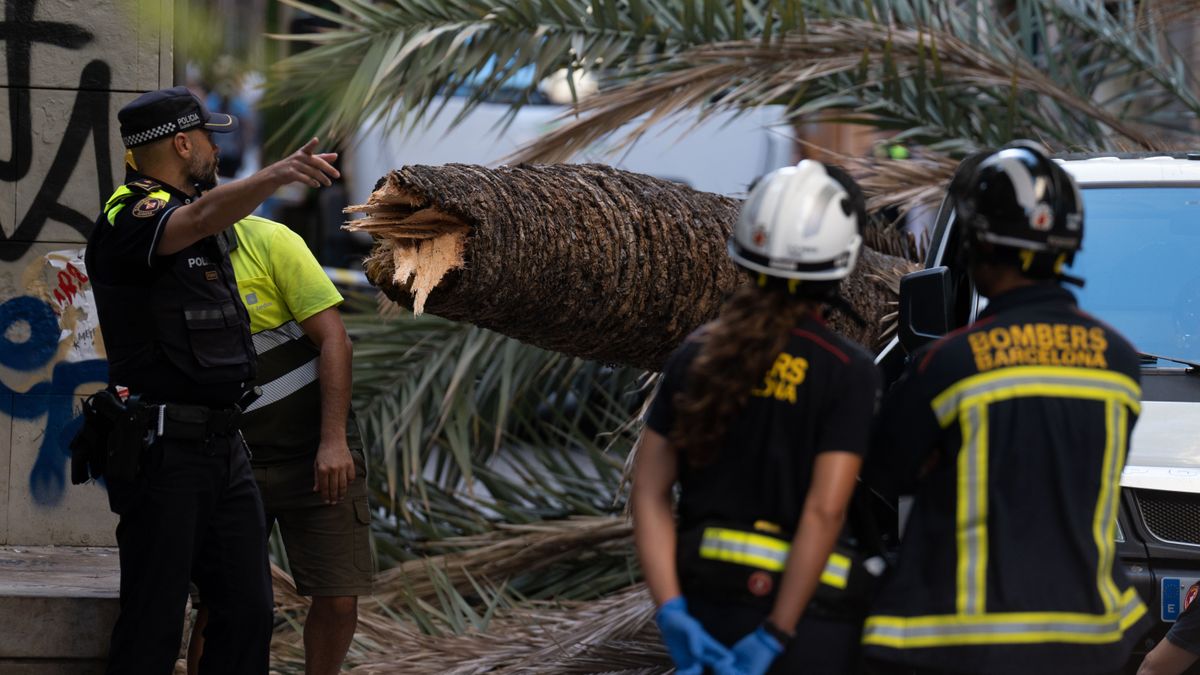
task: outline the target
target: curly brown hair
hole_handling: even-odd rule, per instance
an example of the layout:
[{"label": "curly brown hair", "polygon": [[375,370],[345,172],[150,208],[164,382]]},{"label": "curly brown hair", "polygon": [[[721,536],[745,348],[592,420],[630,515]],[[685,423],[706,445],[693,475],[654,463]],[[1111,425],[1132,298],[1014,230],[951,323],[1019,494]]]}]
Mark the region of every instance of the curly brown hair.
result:
[{"label": "curly brown hair", "polygon": [[705,466],[714,460],[732,420],[745,407],[753,389],[760,384],[786,343],[790,331],[802,317],[818,308],[820,300],[789,292],[787,284],[759,276],[759,283],[750,283],[738,288],[724,304],[717,319],[706,325],[693,339],[700,341],[699,351],[689,367],[683,389],[674,395],[675,421],[669,440],[693,468]]}]

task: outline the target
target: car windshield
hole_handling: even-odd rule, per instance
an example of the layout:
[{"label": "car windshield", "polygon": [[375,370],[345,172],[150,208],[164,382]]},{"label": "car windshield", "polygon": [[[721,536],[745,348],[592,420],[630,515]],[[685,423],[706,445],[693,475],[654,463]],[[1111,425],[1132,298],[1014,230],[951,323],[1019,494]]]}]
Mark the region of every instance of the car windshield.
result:
[{"label": "car windshield", "polygon": [[1085,206],[1085,243],[1070,272],[1087,280],[1084,289],[1075,289],[1082,308],[1118,328],[1140,352],[1200,362],[1200,265],[1196,264],[1200,245],[1200,187],[1121,187],[1117,188],[1091,188],[1083,190]]}]

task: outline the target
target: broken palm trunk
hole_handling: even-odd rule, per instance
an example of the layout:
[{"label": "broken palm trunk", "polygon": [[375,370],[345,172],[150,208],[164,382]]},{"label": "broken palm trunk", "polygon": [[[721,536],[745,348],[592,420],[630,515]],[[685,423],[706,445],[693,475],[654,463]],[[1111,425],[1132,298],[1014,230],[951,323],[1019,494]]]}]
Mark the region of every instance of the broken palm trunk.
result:
[{"label": "broken palm trunk", "polygon": [[[540,347],[592,360],[658,370],[672,350],[697,326],[715,317],[725,296],[747,278],[728,258],[725,248],[740,207],[739,200],[695,190],[677,183],[594,164],[526,165],[493,169],[471,165],[452,164],[441,166],[408,166],[385,175],[366,204],[346,209],[366,216],[350,222],[346,228],[370,232],[379,243],[365,264],[368,277],[392,300],[419,313],[424,311],[487,328]],[[893,310],[894,294],[887,279],[910,268],[907,261],[865,249],[855,273],[843,286],[842,293],[868,324],[861,328],[835,313],[836,328],[865,345],[877,343],[882,319]]]}]

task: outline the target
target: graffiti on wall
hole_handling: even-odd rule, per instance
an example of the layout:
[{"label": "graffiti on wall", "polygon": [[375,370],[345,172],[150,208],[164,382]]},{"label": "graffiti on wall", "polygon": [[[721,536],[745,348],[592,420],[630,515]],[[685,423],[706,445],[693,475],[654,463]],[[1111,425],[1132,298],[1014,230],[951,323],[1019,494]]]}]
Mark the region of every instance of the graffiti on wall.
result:
[{"label": "graffiti on wall", "polygon": [[[112,68],[103,59],[79,59],[63,72],[61,56],[95,46],[94,26],[39,17],[39,0],[4,0],[0,37],[3,45],[7,123],[8,149],[0,148],[0,184],[22,185],[19,206],[0,215],[0,416],[34,425],[35,436],[14,441],[13,452],[21,455],[29,474],[9,476],[11,487],[23,492],[19,485],[27,480],[28,498],[37,508],[53,507],[62,503],[69,485],[69,442],[81,424],[79,398],[103,385],[108,371],[88,279],[82,260],[82,244],[58,244],[52,248],[79,247],[53,251],[39,240],[64,241],[63,235],[47,233],[49,223],[63,224],[76,234],[65,239],[79,241],[89,231],[97,211],[81,205],[99,201],[114,190],[110,115]],[[63,15],[62,7],[46,2],[43,10]],[[43,81],[48,73],[63,84],[48,86]]]},{"label": "graffiti on wall", "polygon": [[[96,214],[82,213],[62,202],[63,192],[84,155],[89,139],[94,150],[96,176],[100,194],[108,196],[114,189],[109,139],[111,68],[104,60],[94,59],[82,67],[69,119],[52,161],[25,213],[14,226],[0,221],[0,243],[11,242],[12,246],[0,246],[0,260],[12,262],[24,256],[49,221],[61,222],[83,235],[90,227]],[[0,24],[0,41],[4,41],[7,75],[8,118],[11,141],[8,159],[0,159],[0,181],[16,184],[28,176],[32,166],[33,153],[27,150],[33,147],[33,111],[32,100],[33,46],[39,43],[77,52],[93,40],[93,34],[82,26],[61,22],[35,20],[36,0],[6,0],[4,19]]]},{"label": "graffiti on wall", "polygon": [[95,390],[107,380],[107,365],[96,319],[94,299],[82,261],[83,249],[52,252],[37,259],[25,273],[23,281],[30,294],[11,298],[0,304],[0,364],[10,371],[24,375],[21,389],[0,381],[0,412],[18,420],[46,419],[44,429],[29,478],[29,492],[36,505],[53,507],[62,500],[67,483],[70,452],[69,443],[81,424],[78,406],[79,394]]}]

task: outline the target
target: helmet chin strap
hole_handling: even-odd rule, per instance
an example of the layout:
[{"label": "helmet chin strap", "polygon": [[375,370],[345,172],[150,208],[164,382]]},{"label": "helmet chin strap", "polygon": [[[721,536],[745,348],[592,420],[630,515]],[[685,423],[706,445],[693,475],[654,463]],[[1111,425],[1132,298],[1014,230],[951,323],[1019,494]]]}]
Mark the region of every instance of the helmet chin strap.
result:
[{"label": "helmet chin strap", "polygon": [[1079,277],[1060,272],[1056,275],[1058,280],[1064,283],[1070,283],[1082,289],[1085,285],[1085,280]]},{"label": "helmet chin strap", "polygon": [[981,243],[969,236],[958,252],[957,263],[968,270],[979,260],[999,261],[1005,255],[1009,264],[1016,264],[1024,275],[1032,279],[1051,280],[1062,283],[1067,283],[1083,288],[1086,281],[1080,277],[1063,272],[1068,253],[1060,253],[1052,266],[1046,265],[1044,260],[1040,263],[1041,267],[1035,267],[1039,264],[1034,251],[1027,249],[1008,249],[1009,253],[1005,254],[991,249],[986,253],[980,250]]}]

